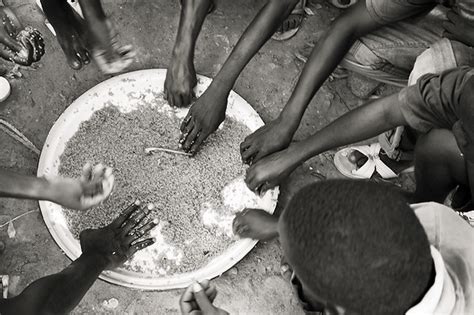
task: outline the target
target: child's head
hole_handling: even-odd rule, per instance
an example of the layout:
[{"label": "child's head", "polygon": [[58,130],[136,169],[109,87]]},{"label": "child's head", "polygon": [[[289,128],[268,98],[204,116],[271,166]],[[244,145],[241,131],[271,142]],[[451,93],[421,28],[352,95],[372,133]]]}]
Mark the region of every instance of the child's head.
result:
[{"label": "child's head", "polygon": [[305,297],[311,301],[323,304],[329,309],[361,314],[402,314],[422,299],[430,284],[433,266],[428,239],[418,219],[401,194],[393,188],[385,185],[365,181],[334,180],[316,183],[301,189],[292,199],[280,217],[279,226],[280,239],[286,259],[293,268],[303,286]]},{"label": "child's head", "polygon": [[459,104],[460,108],[459,113],[459,121],[454,124],[453,128],[453,132],[455,136],[458,146],[462,152],[469,161],[474,162],[474,75],[465,84],[462,93],[459,100]]}]

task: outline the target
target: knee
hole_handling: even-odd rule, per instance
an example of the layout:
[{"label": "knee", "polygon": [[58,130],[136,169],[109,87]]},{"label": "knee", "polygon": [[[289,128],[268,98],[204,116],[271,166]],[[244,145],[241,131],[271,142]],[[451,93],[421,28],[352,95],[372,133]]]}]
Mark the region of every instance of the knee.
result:
[{"label": "knee", "polygon": [[453,156],[459,155],[456,141],[451,131],[444,129],[432,129],[429,133],[419,137],[415,147],[415,158],[417,163],[430,164],[436,163],[437,164],[448,162],[453,159]]}]

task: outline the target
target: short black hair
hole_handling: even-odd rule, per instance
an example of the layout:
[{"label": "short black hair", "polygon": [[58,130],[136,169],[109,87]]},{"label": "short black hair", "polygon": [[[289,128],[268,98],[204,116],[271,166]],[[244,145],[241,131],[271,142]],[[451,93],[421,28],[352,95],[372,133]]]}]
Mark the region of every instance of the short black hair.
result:
[{"label": "short black hair", "polygon": [[427,236],[420,222],[402,194],[392,186],[361,180],[330,180],[312,184],[303,188],[295,194],[282,214],[280,220],[288,247],[285,252],[297,275],[308,287],[313,292],[328,303],[342,306],[349,310],[363,314],[401,314],[420,301],[426,292],[432,280],[433,263]]}]

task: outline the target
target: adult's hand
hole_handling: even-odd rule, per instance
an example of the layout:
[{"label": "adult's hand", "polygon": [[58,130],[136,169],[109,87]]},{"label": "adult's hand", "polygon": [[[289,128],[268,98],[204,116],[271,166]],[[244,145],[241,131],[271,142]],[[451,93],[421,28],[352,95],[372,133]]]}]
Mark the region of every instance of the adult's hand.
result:
[{"label": "adult's hand", "polygon": [[221,309],[216,307],[212,304],[217,294],[217,288],[207,280],[205,280],[200,283],[196,282],[187,288],[182,295],[180,299],[180,307],[182,315],[223,315],[230,314],[225,311]]},{"label": "adult's hand", "polygon": [[260,194],[278,185],[291,174],[291,173],[298,165],[296,158],[291,154],[289,149],[288,149],[271,154],[249,167],[247,171],[245,182],[250,190]]},{"label": "adult's hand", "polygon": [[107,269],[112,269],[121,265],[127,260],[132,257],[134,253],[153,244],[156,241],[152,238],[143,239],[141,238],[159,223],[157,219],[149,221],[146,220],[148,214],[153,207],[149,205],[148,207],[140,207],[140,202],[137,201],[123,211],[123,213],[110,224],[102,228],[84,230],[80,235],[80,243],[83,254],[101,254],[108,262]]},{"label": "adult's hand", "polygon": [[197,79],[192,57],[192,56],[185,57],[177,56],[173,56],[171,63],[167,71],[164,87],[165,96],[171,106],[180,107],[185,107],[191,104],[195,97],[194,88],[197,83]]},{"label": "adult's hand", "polygon": [[83,168],[81,179],[63,178],[62,177],[49,179],[50,185],[49,191],[51,196],[49,200],[71,209],[80,210],[86,210],[103,202],[110,194],[113,188],[114,182],[114,176],[110,167],[104,167],[101,163],[93,167],[88,163]]},{"label": "adult's hand", "polygon": [[227,105],[227,93],[214,93],[214,89],[210,87],[191,107],[187,115],[181,125],[181,135],[180,142],[184,151],[194,154],[198,151],[203,142],[210,134],[214,132],[225,119],[225,113]]},{"label": "adult's hand", "polygon": [[258,161],[268,155],[287,148],[291,141],[295,130],[290,123],[284,121],[280,118],[277,119],[268,123],[260,128],[250,135],[246,137],[240,146],[240,151],[243,162],[250,165]]},{"label": "adult's hand", "polygon": [[448,21],[443,22],[443,27],[445,28],[444,37],[461,42],[470,47],[474,47],[474,22],[462,17],[453,11],[450,11],[447,13]]}]

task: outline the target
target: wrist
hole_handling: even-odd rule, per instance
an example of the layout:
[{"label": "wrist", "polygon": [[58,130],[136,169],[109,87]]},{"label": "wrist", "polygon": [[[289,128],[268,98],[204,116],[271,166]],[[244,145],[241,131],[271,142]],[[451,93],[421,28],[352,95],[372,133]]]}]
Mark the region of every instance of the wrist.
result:
[{"label": "wrist", "polygon": [[303,163],[308,159],[309,159],[307,146],[304,145],[304,141],[300,141],[296,142],[292,142],[288,147],[286,150],[287,150],[288,154],[292,157],[292,161],[294,161],[295,165],[299,165]]},{"label": "wrist", "polygon": [[108,268],[111,264],[111,259],[104,254],[90,250],[86,250],[82,253],[81,258],[82,258],[90,260],[94,262],[94,266],[96,266],[98,270],[103,270]]},{"label": "wrist", "polygon": [[32,198],[40,200],[43,200],[54,201],[55,191],[53,183],[49,180],[43,177],[38,177],[34,182],[33,180],[33,185],[31,186],[31,190],[29,194]]}]

